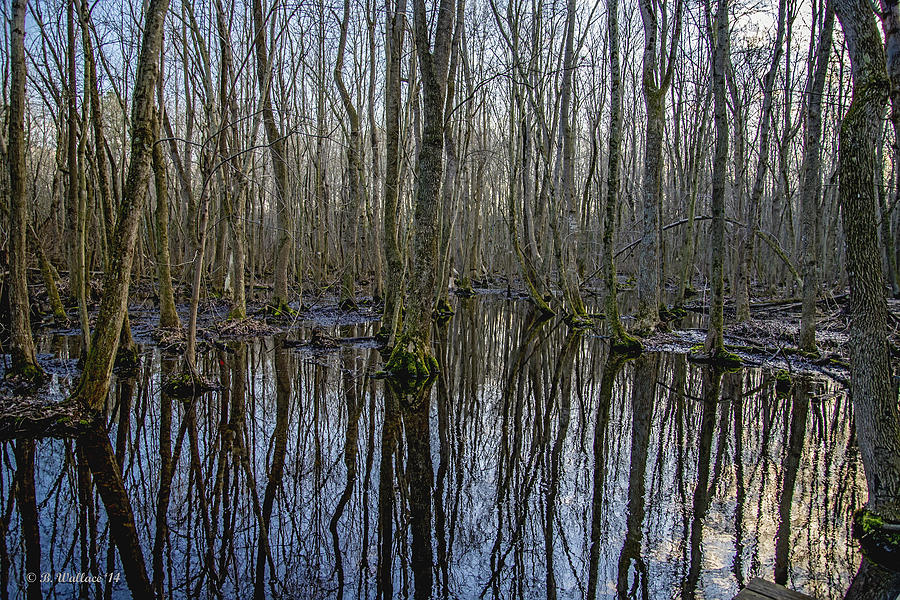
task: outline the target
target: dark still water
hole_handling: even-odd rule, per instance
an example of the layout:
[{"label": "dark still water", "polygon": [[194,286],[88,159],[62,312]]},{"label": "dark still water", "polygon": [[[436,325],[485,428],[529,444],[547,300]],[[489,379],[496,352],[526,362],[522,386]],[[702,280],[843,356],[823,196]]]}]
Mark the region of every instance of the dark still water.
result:
[{"label": "dark still water", "polygon": [[[416,597],[430,587],[435,598],[731,598],[753,575],[778,580],[823,600],[841,597],[860,561],[849,531],[850,514],[865,501],[864,479],[853,436],[849,403],[838,385],[827,380],[796,380],[792,388],[776,394],[774,375],[754,369],[719,376],[676,355],[650,353],[634,361],[608,360],[604,339],[591,334],[575,335],[557,320],[539,324],[526,305],[489,297],[459,302],[457,314],[435,340],[443,373],[429,391],[403,396],[371,376],[383,361],[366,343],[345,343],[330,351],[292,346],[279,338],[229,343],[202,355],[201,367],[224,388],[187,403],[162,396],[159,384],[178,368],[179,358],[146,346],[137,376],[116,381],[110,401],[112,443],[121,459],[148,570],[171,598],[314,598]],[[111,555],[105,510],[96,493],[79,503],[78,458],[70,441],[46,440],[37,443],[37,491],[43,570],[54,575],[92,570],[113,581],[122,569]],[[8,520],[5,558],[10,559],[9,597],[23,597],[25,567],[20,520],[12,505],[13,451],[7,443],[0,472],[0,517]],[[373,323],[325,327],[336,338],[371,336]],[[44,593],[64,598],[78,596],[79,585],[62,582],[44,585]],[[167,472],[172,473],[168,506],[158,492]],[[111,585],[113,597],[128,597],[123,576]],[[65,343],[45,339],[43,352],[60,351]],[[104,595],[103,585],[89,585],[86,593]],[[293,338],[308,339],[310,330],[302,329]]]}]

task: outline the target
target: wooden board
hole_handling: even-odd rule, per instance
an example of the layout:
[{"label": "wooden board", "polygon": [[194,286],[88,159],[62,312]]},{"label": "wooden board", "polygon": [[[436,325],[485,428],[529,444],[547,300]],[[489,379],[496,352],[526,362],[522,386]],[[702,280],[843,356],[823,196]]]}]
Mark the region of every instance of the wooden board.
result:
[{"label": "wooden board", "polygon": [[795,591],[789,590],[784,587],[759,578],[754,578],[750,582],[733,600],[814,600],[812,597]]}]

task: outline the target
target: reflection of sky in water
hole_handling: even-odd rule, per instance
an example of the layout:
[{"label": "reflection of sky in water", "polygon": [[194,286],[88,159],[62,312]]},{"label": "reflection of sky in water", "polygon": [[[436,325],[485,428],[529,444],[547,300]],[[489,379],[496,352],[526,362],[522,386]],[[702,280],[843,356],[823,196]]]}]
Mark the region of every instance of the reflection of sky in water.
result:
[{"label": "reflection of sky in water", "polygon": [[[445,367],[442,381],[432,392],[430,435],[436,490],[441,472],[451,597],[493,597],[492,566],[501,555],[506,565],[495,581],[501,597],[545,597],[545,510],[550,481],[550,453],[558,437],[564,385],[551,403],[548,437],[540,437],[566,328],[551,322],[529,336],[524,329],[523,306],[492,298],[461,306],[450,326],[446,348],[437,340]],[[284,476],[269,526],[274,577],[267,593],[288,597],[333,597],[338,592],[329,522],[346,483],[347,384],[356,385],[359,403],[357,479],[337,529],[345,577],[345,597],[374,597],[379,553],[377,523],[384,384],[358,375],[377,369],[380,359],[373,349],[346,348],[324,356],[300,349],[288,350],[283,361],[293,387],[289,405]],[[775,398],[771,379],[753,370],[723,377],[721,401],[714,404],[708,470],[709,504],[700,526],[696,598],[727,598],[739,590],[735,555],[740,552],[740,581],[756,575],[774,579],[775,545],[792,398]],[[241,376],[246,388],[244,433],[257,500],[249,492],[248,474],[233,453],[223,454],[217,441],[222,408],[232,401],[227,393],[208,394],[196,403],[197,449],[209,524],[216,529],[213,553],[224,597],[252,595],[259,529],[254,504],[263,502],[276,422],[275,343],[270,339],[248,346],[246,371],[231,352],[205,354],[201,367],[216,380],[222,378],[221,358],[231,377]],[[691,571],[693,516],[697,488],[703,388],[700,369],[675,356],[661,355],[644,471],[644,513],[640,531],[640,562],[631,561],[626,580],[631,587],[641,571],[650,598],[680,598]],[[841,597],[860,558],[848,533],[848,514],[864,500],[864,482],[850,440],[846,400],[832,382],[815,382],[791,510],[788,584],[822,599]],[[587,587],[594,466],[593,440],[605,354],[602,338],[587,337],[575,353],[570,376],[569,423],[562,445],[553,537],[555,579],[559,598],[582,598]],[[613,386],[606,434],[598,568],[598,598],[615,598],[628,513],[634,365],[627,362]],[[129,437],[125,446],[126,478],[149,571],[159,476],[160,370],[160,353],[148,349],[135,383]],[[37,478],[44,570],[80,571],[73,444],[56,440],[38,444]],[[208,545],[197,482],[190,469],[191,437],[185,434],[169,505],[170,546],[165,555],[166,584],[176,597],[186,597],[186,576],[201,598],[213,597],[208,573],[201,568]],[[407,482],[394,479],[394,593],[413,594]],[[10,591],[19,595],[23,556],[15,514],[6,540],[12,562]],[[97,549],[100,573],[106,573],[108,540],[100,501]],[[741,395],[741,456],[736,457],[734,398]],[[1,488],[5,500],[10,491],[12,452],[7,448]],[[330,332],[345,337],[368,335],[372,324]],[[173,445],[185,410],[174,402]],[[77,589],[62,584],[54,590],[59,597],[76,596]],[[498,486],[507,475],[510,489],[498,507]],[[441,470],[441,419],[445,420],[445,470]],[[402,441],[397,470],[406,470],[406,442]],[[114,596],[128,597],[123,579]],[[505,413],[509,437],[502,448]],[[45,341],[44,353],[61,348]],[[738,460],[743,468],[743,483],[738,481]],[[525,360],[516,360],[524,341]],[[437,406],[446,397],[446,415]],[[115,448],[117,427],[110,433]]]}]

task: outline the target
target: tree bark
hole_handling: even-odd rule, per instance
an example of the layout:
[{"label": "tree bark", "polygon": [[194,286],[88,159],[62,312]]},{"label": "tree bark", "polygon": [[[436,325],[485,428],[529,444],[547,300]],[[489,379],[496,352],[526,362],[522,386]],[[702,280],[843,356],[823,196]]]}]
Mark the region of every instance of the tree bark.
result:
[{"label": "tree bark", "polygon": [[282,312],[287,308],[290,247],[290,243],[293,233],[293,222],[287,197],[288,193],[285,141],[275,119],[271,95],[272,79],[272,57],[267,47],[266,34],[266,20],[263,13],[261,0],[253,0],[253,25],[255,33],[254,44],[257,66],[257,77],[260,91],[264,126],[270,153],[275,183],[275,201],[279,230],[278,239],[276,248],[274,286],[270,301],[271,306],[278,312]]},{"label": "tree bark", "polygon": [[168,186],[165,162],[159,137],[159,120],[157,111],[154,115],[154,122],[153,126],[157,140],[152,149],[152,158],[156,196],[155,218],[156,222],[156,244],[158,287],[160,314],[160,328],[180,329],[181,325],[177,312],[175,303],[171,276],[169,246],[168,221],[169,204],[168,199]]},{"label": "tree bark", "polygon": [[386,164],[384,184],[384,205],[383,209],[384,247],[386,263],[386,286],[384,310],[380,335],[389,344],[393,342],[400,323],[401,292],[404,272],[403,260],[399,242],[400,136],[401,59],[404,34],[404,15],[406,11],[406,0],[397,0],[392,12],[392,0],[386,0],[387,28],[385,39],[386,67],[385,96],[385,146]]},{"label": "tree bark", "polygon": [[713,163],[711,208],[712,222],[710,234],[712,253],[712,258],[710,278],[711,284],[711,296],[708,327],[704,350],[711,358],[723,354],[724,306],[725,200],[729,136],[729,128],[727,117],[725,71],[728,63],[729,43],[728,5],[727,0],[718,0],[715,18],[714,53],[712,60],[712,80],[714,100],[714,117],[716,137]]},{"label": "tree bark", "polygon": [[26,235],[28,219],[25,192],[25,133],[24,128],[25,106],[25,60],[24,41],[27,0],[13,0],[10,30],[10,92],[8,142],[8,160],[10,201],[9,240],[11,262],[10,267],[10,319],[11,323],[10,350],[12,361],[10,375],[22,376],[27,380],[41,380],[44,373],[37,363],[30,323],[30,305],[27,282],[27,256]]},{"label": "tree bark", "polygon": [[799,347],[805,351],[812,352],[816,350],[815,332],[816,328],[816,304],[818,284],[817,270],[818,240],[817,228],[819,209],[819,199],[822,187],[821,176],[822,98],[830,57],[834,16],[833,0],[826,0],[826,11],[817,51],[815,72],[807,96],[807,125],[802,172],[801,195],[801,230],[800,235],[801,253],[800,257],[803,282],[803,300],[801,317]]},{"label": "tree bark", "polygon": [[844,227],[850,295],[849,315],[850,319],[851,396],[854,408],[854,420],[868,486],[868,510],[886,520],[900,522],[900,412],[893,386],[887,335],[887,313],[880,252],[877,243],[875,192],[875,147],[889,89],[883,47],[870,4],[862,0],[834,0],[836,14],[841,23],[851,60],[853,83],[853,100],[841,123],[838,171],[842,221]]}]

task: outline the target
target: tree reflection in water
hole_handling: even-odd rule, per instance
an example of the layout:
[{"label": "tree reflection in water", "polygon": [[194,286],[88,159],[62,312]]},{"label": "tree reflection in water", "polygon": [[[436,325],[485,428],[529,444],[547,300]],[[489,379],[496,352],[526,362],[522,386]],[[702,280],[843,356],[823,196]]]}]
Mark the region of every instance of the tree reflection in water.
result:
[{"label": "tree reflection in water", "polygon": [[[109,401],[109,438],[36,441],[32,472],[28,440],[4,444],[0,483],[0,577],[10,597],[25,597],[25,574],[40,560],[40,571],[117,573],[143,555],[157,595],[175,598],[282,597],[729,598],[753,575],[780,580],[820,599],[842,597],[861,562],[849,529],[850,513],[865,500],[865,487],[850,429],[849,403],[833,381],[797,381],[790,396],[776,396],[773,376],[754,369],[721,375],[688,363],[683,356],[651,353],[632,361],[608,353],[603,337],[571,334],[565,325],[515,304],[488,298],[460,302],[458,315],[434,336],[441,373],[429,386],[402,393],[371,377],[381,362],[376,350],[361,343],[327,353],[289,348],[279,339],[231,343],[204,355],[200,368],[224,389],[184,403],[160,394],[160,381],[173,370],[173,358],[147,347],[138,374],[115,385]],[[134,516],[132,555],[112,549],[106,505],[83,466],[88,459],[120,464]],[[82,587],[56,584],[57,597],[129,595],[123,579]],[[345,338],[371,334],[372,324],[360,323],[331,332]],[[65,348],[65,341],[47,338],[44,349]],[[34,472],[34,500],[29,499],[29,473]]]}]

